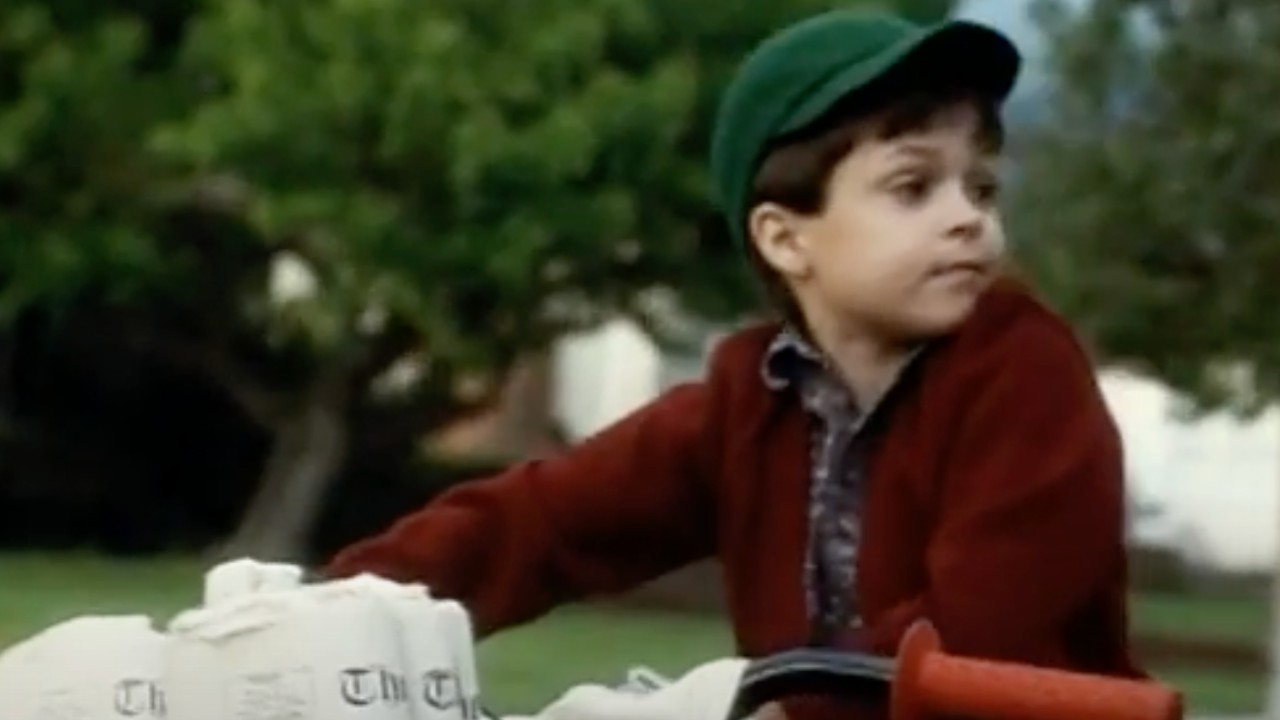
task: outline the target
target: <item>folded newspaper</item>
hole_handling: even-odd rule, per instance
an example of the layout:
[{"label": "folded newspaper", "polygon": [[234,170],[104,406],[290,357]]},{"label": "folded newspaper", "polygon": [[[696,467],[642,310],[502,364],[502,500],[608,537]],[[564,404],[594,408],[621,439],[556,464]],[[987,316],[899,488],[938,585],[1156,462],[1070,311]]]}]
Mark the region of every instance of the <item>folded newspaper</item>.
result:
[{"label": "folded newspaper", "polygon": [[711,661],[671,679],[645,667],[632,668],[617,685],[583,684],[569,689],[544,708],[529,715],[495,715],[484,710],[469,614],[455,601],[434,597],[426,587],[396,583],[369,575],[309,584],[296,567],[244,559],[218,565],[207,572],[202,599],[162,624],[145,615],[85,615],[56,623],[0,654],[0,703],[4,720],[125,717],[154,720],[261,720],[284,717],[300,720],[331,720],[358,712],[362,720],[622,720],[725,720],[747,661],[735,657]]},{"label": "folded newspaper", "polygon": [[668,679],[647,668],[633,668],[622,683],[613,687],[594,684],[583,684],[570,689],[535,715],[506,716],[503,720],[670,720],[675,717],[690,720],[723,720],[728,716],[746,661],[739,658],[724,658],[701,664],[676,679]]}]

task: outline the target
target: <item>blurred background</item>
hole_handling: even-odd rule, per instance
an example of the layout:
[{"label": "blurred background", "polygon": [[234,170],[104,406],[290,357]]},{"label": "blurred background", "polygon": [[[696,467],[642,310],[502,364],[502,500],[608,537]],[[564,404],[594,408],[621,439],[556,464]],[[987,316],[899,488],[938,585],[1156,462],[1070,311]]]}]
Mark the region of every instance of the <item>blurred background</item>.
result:
[{"label": "blurred background", "polygon": [[[1280,5],[1271,0],[915,1],[687,0],[5,0],[0,6],[0,648],[61,619],[88,612],[153,612],[159,622],[198,601],[200,575],[214,558],[242,554],[313,562],[455,484],[578,441],[681,380],[701,375],[708,347],[761,308],[745,265],[709,207],[705,168],[710,114],[731,68],[761,37],[793,18],[833,5],[883,5],[918,18],[979,18],[1011,33],[1029,62],[1007,111],[1006,211],[1015,255],[1048,299],[1074,321],[1094,351],[1100,380],[1126,439],[1131,486],[1135,638],[1144,664],[1185,690],[1197,716],[1262,716],[1274,689],[1272,578],[1280,561],[1280,423],[1274,410],[1280,383]],[[731,650],[712,567],[694,567],[615,600],[567,609],[482,646],[484,693],[498,710],[530,710],[577,682],[614,679],[633,662],[675,672]]]}]

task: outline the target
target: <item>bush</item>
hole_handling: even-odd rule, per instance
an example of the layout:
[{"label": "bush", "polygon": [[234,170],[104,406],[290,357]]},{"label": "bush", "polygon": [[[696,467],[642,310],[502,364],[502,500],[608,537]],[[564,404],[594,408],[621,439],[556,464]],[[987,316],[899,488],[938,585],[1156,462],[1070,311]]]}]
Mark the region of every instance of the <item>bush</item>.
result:
[{"label": "bush", "polygon": [[[267,437],[222,395],[200,379],[177,372],[120,343],[104,343],[73,331],[53,332],[46,323],[32,321],[20,335],[9,336],[11,356],[0,391],[0,547],[40,550],[91,549],[119,555],[145,555],[164,551],[201,552],[222,539],[233,529],[256,486],[268,448]],[[330,494],[312,549],[320,555],[379,528],[457,482],[495,472],[500,463],[418,460],[414,447],[352,448],[352,458]]]}]

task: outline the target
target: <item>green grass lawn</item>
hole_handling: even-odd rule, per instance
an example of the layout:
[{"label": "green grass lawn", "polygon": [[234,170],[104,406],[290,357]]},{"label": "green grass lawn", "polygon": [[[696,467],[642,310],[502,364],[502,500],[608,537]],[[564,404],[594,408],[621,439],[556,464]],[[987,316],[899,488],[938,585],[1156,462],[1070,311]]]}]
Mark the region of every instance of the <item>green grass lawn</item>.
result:
[{"label": "green grass lawn", "polygon": [[[1174,595],[1145,595],[1134,598],[1133,621],[1136,631],[1145,635],[1229,641],[1264,646],[1269,633],[1269,606],[1262,599],[1243,597],[1201,597],[1191,598]],[[1206,713],[1231,715],[1258,713],[1265,705],[1265,678],[1258,675],[1178,665],[1179,666],[1150,668],[1157,677],[1183,690],[1194,708]]]},{"label": "green grass lawn", "polygon": [[1190,598],[1174,595],[1144,595],[1135,599],[1133,610],[1135,628],[1141,632],[1179,637],[1216,639],[1243,642],[1262,642],[1269,631],[1269,608],[1267,603],[1256,598],[1242,597],[1206,597]]},{"label": "green grass lawn", "polygon": [[[573,684],[591,681],[614,682],[630,665],[644,664],[671,674],[731,651],[730,637],[724,623],[696,616],[595,607],[574,607],[557,612],[541,621],[494,638],[481,646],[479,662],[486,704],[503,713],[535,709]],[[186,559],[133,562],[107,561],[89,556],[0,554],[0,648],[55,622],[81,614],[146,613],[163,623],[176,611],[200,601],[202,566]],[[1134,603],[1135,624],[1142,629],[1253,639],[1266,637],[1266,603],[1251,601],[1204,600],[1172,597],[1142,597]],[[1227,714],[1257,712],[1262,706],[1263,678],[1182,667],[1154,670],[1159,677],[1183,689],[1194,712]]]}]

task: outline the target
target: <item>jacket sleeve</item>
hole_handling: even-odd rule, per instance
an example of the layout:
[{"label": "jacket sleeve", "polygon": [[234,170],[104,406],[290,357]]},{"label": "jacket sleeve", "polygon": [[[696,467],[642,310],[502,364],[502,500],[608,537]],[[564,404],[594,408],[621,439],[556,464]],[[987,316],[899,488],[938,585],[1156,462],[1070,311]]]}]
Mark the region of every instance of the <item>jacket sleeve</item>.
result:
[{"label": "jacket sleeve", "polygon": [[341,550],[324,571],[327,576],[340,577],[367,572],[403,582],[422,582],[436,595],[458,599],[472,612],[476,633],[481,636],[536,618],[557,606],[589,595],[621,591],[710,554],[713,550],[714,520],[706,476],[711,405],[708,386],[700,383],[677,386],[646,406],[557,457],[523,462],[496,476],[465,483],[447,492],[377,535]]},{"label": "jacket sleeve", "polygon": [[928,592],[877,619],[869,631],[869,644],[880,652],[893,652],[908,626],[922,616],[933,622],[948,650],[957,654],[1049,666],[1066,664],[1064,638],[1074,615],[1123,581],[1125,560],[1123,459],[1119,434],[1099,390],[1092,367],[1067,327],[1033,316],[981,351],[981,362],[975,365],[969,399],[957,421],[952,447],[944,463],[937,527],[927,553]]}]

